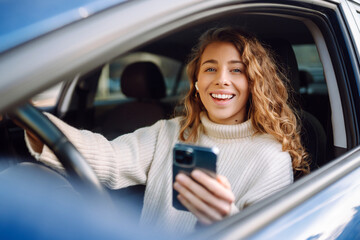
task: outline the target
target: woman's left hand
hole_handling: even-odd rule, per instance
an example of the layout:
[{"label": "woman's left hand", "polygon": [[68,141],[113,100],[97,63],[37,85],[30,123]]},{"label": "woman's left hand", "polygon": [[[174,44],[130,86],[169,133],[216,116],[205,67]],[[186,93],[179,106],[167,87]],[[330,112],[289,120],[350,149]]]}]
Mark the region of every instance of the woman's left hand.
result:
[{"label": "woman's left hand", "polygon": [[234,194],[232,193],[230,185],[226,177],[219,175],[217,175],[216,179],[199,170],[194,170],[191,174],[192,179],[188,176],[182,173],[178,174],[176,177],[176,182],[174,183],[174,187],[179,193],[178,198],[183,205],[197,217],[202,224],[210,224],[214,222],[219,221],[230,214],[231,210],[231,205],[235,199]]}]

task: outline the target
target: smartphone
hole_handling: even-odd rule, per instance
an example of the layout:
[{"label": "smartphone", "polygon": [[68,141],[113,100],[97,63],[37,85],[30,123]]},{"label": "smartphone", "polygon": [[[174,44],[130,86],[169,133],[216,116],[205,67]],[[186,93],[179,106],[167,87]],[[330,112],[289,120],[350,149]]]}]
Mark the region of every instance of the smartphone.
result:
[{"label": "smartphone", "polygon": [[[188,144],[178,143],[173,147],[173,183],[175,182],[175,178],[177,174],[181,172],[189,175],[195,169],[199,169],[203,171],[209,175],[209,176],[216,177],[216,168],[217,156],[219,152],[218,147],[206,147]],[[181,210],[188,211],[181,203],[177,198],[178,192],[173,188],[173,205],[176,209]]]}]

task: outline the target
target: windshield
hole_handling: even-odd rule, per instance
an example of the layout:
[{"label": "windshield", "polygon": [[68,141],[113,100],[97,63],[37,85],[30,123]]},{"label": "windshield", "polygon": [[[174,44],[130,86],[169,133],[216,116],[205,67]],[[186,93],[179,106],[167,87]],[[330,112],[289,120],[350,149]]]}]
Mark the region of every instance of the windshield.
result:
[{"label": "windshield", "polygon": [[125,0],[80,0],[74,1],[70,0],[58,1],[43,1],[39,0],[35,1],[25,0],[20,4],[16,1],[6,0],[0,2],[0,53],[22,43],[73,22],[89,16],[106,8],[124,1]]}]

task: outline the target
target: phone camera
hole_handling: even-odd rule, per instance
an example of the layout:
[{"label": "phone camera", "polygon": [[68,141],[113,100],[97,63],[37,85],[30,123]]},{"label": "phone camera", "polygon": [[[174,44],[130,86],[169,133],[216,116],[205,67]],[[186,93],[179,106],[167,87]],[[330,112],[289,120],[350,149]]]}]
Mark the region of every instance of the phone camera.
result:
[{"label": "phone camera", "polygon": [[193,163],[193,152],[187,151],[175,151],[175,159],[176,163],[186,165],[192,165]]}]

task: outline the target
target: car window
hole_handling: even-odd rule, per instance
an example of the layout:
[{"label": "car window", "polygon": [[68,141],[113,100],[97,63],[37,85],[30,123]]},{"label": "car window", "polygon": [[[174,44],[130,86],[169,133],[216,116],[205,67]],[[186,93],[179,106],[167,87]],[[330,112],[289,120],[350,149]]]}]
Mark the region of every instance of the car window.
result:
[{"label": "car window", "polygon": [[315,44],[303,44],[299,45],[292,45],[295,53],[298,66],[300,73],[300,93],[305,94],[327,94],[326,81],[325,83],[324,72],[323,67]]},{"label": "car window", "polygon": [[164,77],[166,88],[166,92],[167,96],[171,96],[174,91],[174,87],[176,86],[176,81],[179,71],[181,71],[181,64],[179,61],[166,57],[149,53],[141,52],[136,52],[116,59],[103,67],[99,82],[95,99],[95,103],[100,101],[117,100],[125,99],[126,97],[121,90],[121,86],[120,82],[122,73],[126,66],[132,63],[136,62],[145,61],[149,61],[154,63],[158,66]]},{"label": "car window", "polygon": [[43,92],[35,96],[30,100],[33,102],[34,106],[41,107],[50,107],[55,106],[56,103],[60,93],[61,88],[63,83],[60,83],[51,88],[46,90]]}]

